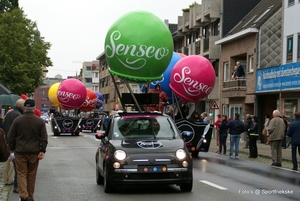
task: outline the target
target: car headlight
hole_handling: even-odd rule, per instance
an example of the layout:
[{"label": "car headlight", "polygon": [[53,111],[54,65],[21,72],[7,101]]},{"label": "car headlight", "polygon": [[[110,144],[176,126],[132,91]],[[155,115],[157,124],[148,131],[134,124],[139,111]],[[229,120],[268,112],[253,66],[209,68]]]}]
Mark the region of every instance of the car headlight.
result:
[{"label": "car headlight", "polygon": [[185,157],[186,159],[186,152],[182,149],[178,149],[176,152],[176,157],[180,160],[184,159]]},{"label": "car headlight", "polygon": [[118,160],[124,160],[126,157],[126,153],[122,150],[116,150],[114,153],[114,157]]}]

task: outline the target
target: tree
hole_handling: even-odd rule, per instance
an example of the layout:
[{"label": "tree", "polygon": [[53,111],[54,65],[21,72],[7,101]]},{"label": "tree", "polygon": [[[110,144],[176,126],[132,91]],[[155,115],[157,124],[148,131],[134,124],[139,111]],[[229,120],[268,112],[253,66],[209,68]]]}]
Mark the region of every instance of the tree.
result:
[{"label": "tree", "polygon": [[42,67],[47,67],[52,66],[52,62],[47,54],[51,46],[50,42],[45,42],[43,37],[41,37],[36,24],[29,19],[27,19],[22,9],[16,8],[10,11],[0,14],[0,82],[3,84],[16,94],[32,94],[36,88],[43,85],[43,76]]},{"label": "tree", "polygon": [[19,5],[18,0],[0,0],[0,13],[3,13],[7,11],[13,10],[14,8],[18,8]]}]

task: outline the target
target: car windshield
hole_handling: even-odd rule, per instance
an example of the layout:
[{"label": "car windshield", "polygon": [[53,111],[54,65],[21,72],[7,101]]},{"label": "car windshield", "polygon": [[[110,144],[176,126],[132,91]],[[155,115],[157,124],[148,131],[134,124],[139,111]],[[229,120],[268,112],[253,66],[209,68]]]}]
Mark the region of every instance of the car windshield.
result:
[{"label": "car windshield", "polygon": [[111,139],[175,139],[179,137],[177,130],[173,121],[164,116],[144,116],[125,116],[115,119],[114,127]]}]

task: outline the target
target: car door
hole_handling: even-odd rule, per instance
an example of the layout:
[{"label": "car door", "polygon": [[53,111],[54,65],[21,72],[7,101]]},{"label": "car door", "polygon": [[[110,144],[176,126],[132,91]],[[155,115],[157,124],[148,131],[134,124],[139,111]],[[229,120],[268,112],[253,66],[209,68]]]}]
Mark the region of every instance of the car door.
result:
[{"label": "car door", "polygon": [[102,173],[103,171],[103,167],[104,161],[106,157],[109,153],[107,153],[111,150],[108,148],[109,144],[109,140],[110,134],[113,128],[112,119],[114,118],[109,118],[107,127],[104,133],[105,138],[104,139],[100,141],[99,150],[99,164],[98,164],[101,171]]}]

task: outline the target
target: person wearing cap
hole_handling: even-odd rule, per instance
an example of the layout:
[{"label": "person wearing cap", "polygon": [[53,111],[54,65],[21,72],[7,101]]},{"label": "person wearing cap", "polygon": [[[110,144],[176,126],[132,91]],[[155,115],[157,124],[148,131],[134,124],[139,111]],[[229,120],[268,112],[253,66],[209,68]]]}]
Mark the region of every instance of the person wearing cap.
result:
[{"label": "person wearing cap", "polygon": [[[12,160],[13,156],[13,153],[12,155],[5,163],[4,161],[3,167],[4,183],[7,184],[11,184],[12,182],[12,177],[14,177],[13,179],[13,191],[14,193],[18,193],[18,188],[17,175],[16,166],[14,160]],[[23,115],[23,109],[25,100],[23,99],[18,99],[15,104],[15,107],[7,112],[5,116],[4,115],[4,120],[3,125],[6,136],[5,137],[7,141],[7,135],[14,120],[19,116]],[[12,174],[10,177],[10,173],[13,173],[14,171],[14,176]]]},{"label": "person wearing cap", "polygon": [[7,135],[7,140],[10,150],[14,152],[15,158],[15,162],[17,170],[18,183],[20,200],[23,201],[34,201],[34,193],[36,178],[37,171],[39,163],[39,160],[43,160],[44,156],[48,142],[48,138],[45,124],[43,120],[34,114],[35,106],[35,102],[31,99],[27,99],[24,103],[24,111],[23,115],[16,118],[13,122],[9,131]]}]

